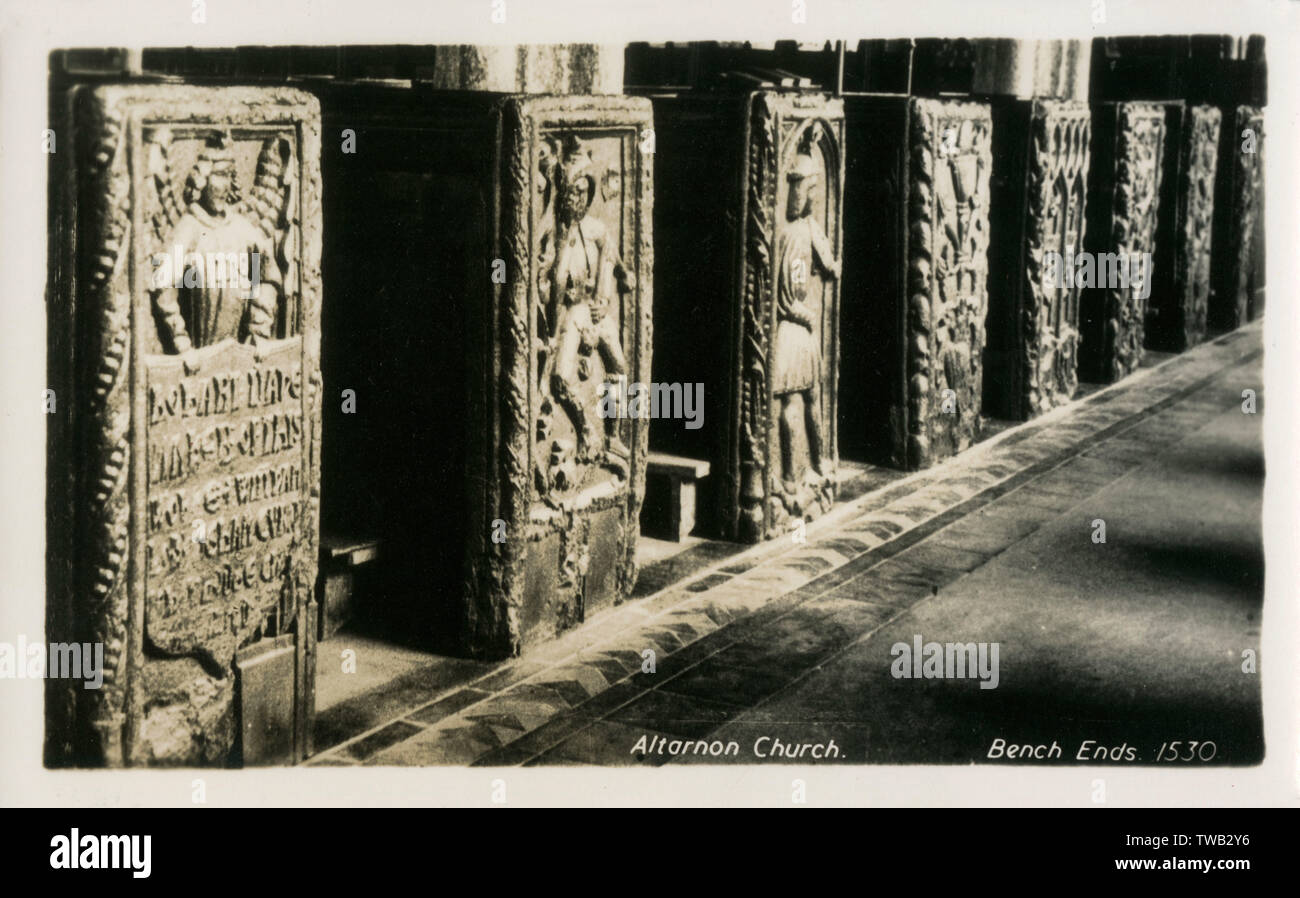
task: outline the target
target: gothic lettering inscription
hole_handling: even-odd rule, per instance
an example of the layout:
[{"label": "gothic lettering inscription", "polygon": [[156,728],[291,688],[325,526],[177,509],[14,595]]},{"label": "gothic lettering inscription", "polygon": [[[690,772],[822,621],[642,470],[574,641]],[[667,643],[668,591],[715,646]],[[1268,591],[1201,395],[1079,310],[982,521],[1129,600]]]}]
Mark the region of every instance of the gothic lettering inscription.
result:
[{"label": "gothic lettering inscription", "polygon": [[300,337],[254,347],[228,340],[191,358],[199,373],[176,357],[152,357],[148,362],[146,546],[146,633],[154,648],[172,654],[199,652],[222,664],[257,631],[288,595],[293,555],[305,510],[303,384]]}]

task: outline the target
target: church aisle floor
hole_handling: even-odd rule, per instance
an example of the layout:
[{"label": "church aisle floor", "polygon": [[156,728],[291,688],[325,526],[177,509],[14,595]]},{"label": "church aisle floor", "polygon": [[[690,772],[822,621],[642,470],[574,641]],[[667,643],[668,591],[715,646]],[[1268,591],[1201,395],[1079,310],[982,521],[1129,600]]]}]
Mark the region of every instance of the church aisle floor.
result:
[{"label": "church aisle floor", "polygon": [[[451,691],[430,692],[368,731],[309,760],[308,765],[450,765],[733,763],[1008,763],[996,744],[1046,746],[1031,763],[1084,763],[1077,753],[1117,750],[1118,762],[1152,764],[1162,743],[1197,741],[1209,764],[1255,764],[1263,754],[1259,676],[1241,673],[1243,649],[1257,648],[1263,594],[1261,414],[1242,414],[1242,389],[1263,393],[1258,322],[973,448],[961,456],[858,498],[808,526],[805,544],[785,538],[732,556],[650,597],[625,604],[557,640]],[[998,643],[998,685],[982,690],[977,678],[896,678],[895,643],[913,644],[919,634],[923,643]],[[1093,542],[1098,520],[1105,520],[1106,543]]]}]

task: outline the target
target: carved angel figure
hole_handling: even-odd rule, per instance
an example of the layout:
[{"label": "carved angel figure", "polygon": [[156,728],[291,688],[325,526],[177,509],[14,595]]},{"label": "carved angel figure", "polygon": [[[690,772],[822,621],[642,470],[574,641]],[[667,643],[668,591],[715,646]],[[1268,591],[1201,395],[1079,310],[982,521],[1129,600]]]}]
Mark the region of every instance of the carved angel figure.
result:
[{"label": "carved angel figure", "polygon": [[209,137],[187,177],[183,191],[184,213],[175,200],[167,159],[169,134],[152,136],[150,166],[159,201],[154,220],[156,238],[161,244],[154,256],[153,305],[161,342],[169,353],[180,354],[229,339],[252,343],[273,338],[285,289],[284,240],[278,248],[273,236],[288,229],[284,215],[293,186],[286,141],[271,137],[264,143],[258,162],[257,182],[251,200],[242,203],[233,153],[227,135]]}]

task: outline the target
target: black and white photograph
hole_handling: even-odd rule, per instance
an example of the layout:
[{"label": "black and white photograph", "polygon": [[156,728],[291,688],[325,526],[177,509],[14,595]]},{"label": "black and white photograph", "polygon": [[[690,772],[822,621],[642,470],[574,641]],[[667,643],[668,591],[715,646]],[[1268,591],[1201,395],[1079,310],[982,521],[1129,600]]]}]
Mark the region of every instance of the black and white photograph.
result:
[{"label": "black and white photograph", "polygon": [[[693,798],[673,779],[701,766],[752,779],[781,766],[770,804],[873,803],[873,795],[808,788],[820,774],[985,778],[1021,791],[997,803],[1139,804],[1198,803],[1176,777],[1216,776],[1221,804],[1241,776],[1255,784],[1238,801],[1296,806],[1295,497],[1291,493],[1295,174],[1265,163],[1296,111],[1280,102],[1296,45],[1277,3],[1153,18],[1098,0],[1056,4],[1060,27],[1026,25],[994,3],[966,35],[936,11],[900,8],[887,24],[855,4],[724,4],[703,36],[689,21],[637,31],[609,9],[584,29],[586,4],[547,3],[566,30],[512,26],[520,0],[469,3],[480,40],[427,10],[349,39],[314,11],[297,31],[238,27],[228,2],[173,3],[166,28],[60,36],[3,64],[37,102],[4,148],[6,255],[33,271],[35,291],[6,297],[4,348],[13,347],[6,461],[6,569],[24,571],[0,635],[0,690],[25,715],[4,782],[31,777],[17,803],[41,803],[40,781],[101,784],[127,803],[189,806],[218,780],[257,803],[249,778],[475,776],[475,804],[503,803],[511,776],[573,775],[615,790],[634,768],[650,805],[754,804],[752,796]],[[128,791],[179,769],[170,797]],[[1033,796],[1037,776],[1070,778],[1048,799]],[[14,12],[5,50],[35,23]]]}]

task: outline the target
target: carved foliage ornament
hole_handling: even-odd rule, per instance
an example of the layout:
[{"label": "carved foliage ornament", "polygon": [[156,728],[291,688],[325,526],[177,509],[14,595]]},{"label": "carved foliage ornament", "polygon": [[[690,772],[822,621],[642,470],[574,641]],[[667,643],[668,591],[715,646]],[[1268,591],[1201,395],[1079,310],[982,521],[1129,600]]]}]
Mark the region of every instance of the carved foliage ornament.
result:
[{"label": "carved foliage ornament", "polygon": [[914,99],[912,103],[906,338],[909,466],[920,467],[969,446],[979,433],[985,317],[988,309],[987,270],[989,177],[991,172],[991,114],[982,104]]},{"label": "carved foliage ornament", "polygon": [[1177,338],[1183,349],[1198,344],[1205,338],[1211,279],[1212,224],[1221,114],[1217,108],[1210,106],[1194,106],[1187,110],[1187,125],[1184,130],[1183,167],[1179,189],[1184,211],[1175,251],[1177,294],[1176,298]]},{"label": "carved foliage ornament", "polygon": [[[1236,111],[1237,133],[1233,138],[1237,190],[1233,198],[1234,206],[1233,227],[1238,237],[1233,265],[1234,279],[1228,286],[1234,290],[1235,314],[1234,327],[1247,322],[1250,308],[1250,284],[1255,258],[1254,238],[1260,206],[1260,194],[1263,176],[1263,114],[1259,108],[1248,106],[1239,106]],[[1254,135],[1252,151],[1247,152],[1245,147],[1250,146],[1243,134],[1248,128]]]},{"label": "carved foliage ornament", "polygon": [[1025,262],[1026,298],[1021,324],[1019,360],[1025,392],[1023,399],[1030,414],[1042,413],[1071,399],[1078,385],[1077,360],[1079,341],[1079,286],[1057,286],[1045,261],[1045,254],[1054,253],[1066,260],[1082,250],[1085,230],[1085,203],[1091,130],[1090,113],[1087,104],[1036,101],[1031,125],[1033,142],[1029,162],[1027,241]]},{"label": "carved foliage ornament", "polygon": [[[1148,253],[1154,258],[1160,183],[1163,175],[1161,162],[1165,133],[1164,108],[1158,105],[1128,103],[1120,105],[1118,112],[1116,161],[1110,246],[1121,260],[1138,260]],[[1145,301],[1139,285],[1115,282],[1105,288],[1105,346],[1111,380],[1118,380],[1137,369],[1141,362],[1144,342]]]}]

